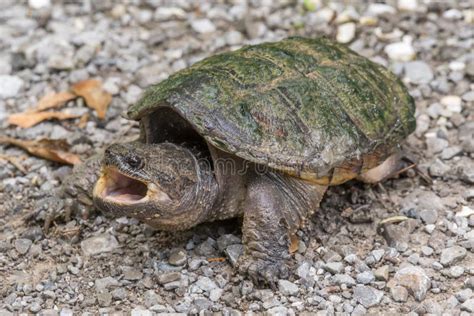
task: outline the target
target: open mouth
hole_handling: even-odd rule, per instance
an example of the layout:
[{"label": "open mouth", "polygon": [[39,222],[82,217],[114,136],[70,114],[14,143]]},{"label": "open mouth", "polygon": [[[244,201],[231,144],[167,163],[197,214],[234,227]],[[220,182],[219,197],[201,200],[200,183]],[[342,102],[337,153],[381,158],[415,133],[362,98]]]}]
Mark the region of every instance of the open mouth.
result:
[{"label": "open mouth", "polygon": [[130,177],[121,173],[116,168],[108,168],[103,173],[103,174],[98,181],[94,190],[97,195],[106,200],[122,204],[135,203],[144,200],[147,196],[148,189],[147,185],[143,182]]}]

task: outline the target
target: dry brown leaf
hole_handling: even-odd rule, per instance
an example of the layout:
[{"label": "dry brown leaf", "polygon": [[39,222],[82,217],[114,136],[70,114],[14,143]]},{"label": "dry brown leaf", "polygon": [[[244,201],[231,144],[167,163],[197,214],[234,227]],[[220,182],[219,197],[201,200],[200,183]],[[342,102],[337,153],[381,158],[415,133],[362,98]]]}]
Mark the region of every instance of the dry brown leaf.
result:
[{"label": "dry brown leaf", "polygon": [[68,152],[69,146],[65,140],[60,140],[42,139],[34,141],[26,140],[22,140],[9,137],[0,137],[0,143],[9,144],[17,146],[29,152],[30,154],[53,161],[66,164],[77,164],[81,162],[80,157],[74,154]]},{"label": "dry brown leaf", "polygon": [[28,128],[33,126],[45,120],[54,119],[62,120],[66,119],[75,118],[80,115],[71,114],[62,112],[53,111],[49,112],[34,112],[30,111],[28,112],[16,113],[9,116],[8,120],[9,124],[17,125],[23,128]]},{"label": "dry brown leaf", "polygon": [[89,119],[89,115],[90,114],[86,113],[82,115],[77,125],[80,128],[85,128],[86,125]]},{"label": "dry brown leaf", "polygon": [[22,160],[17,157],[16,157],[0,154],[0,159],[7,161],[17,168],[19,170],[24,174],[28,173],[27,172],[25,168],[21,165],[20,160]]},{"label": "dry brown leaf", "polygon": [[291,235],[290,238],[289,252],[292,254],[296,252],[298,250],[299,246],[299,240],[297,235]]},{"label": "dry brown leaf", "polygon": [[37,105],[36,108],[32,109],[34,111],[40,111],[48,109],[57,107],[73,99],[77,98],[78,97],[74,94],[70,92],[64,91],[65,92],[54,93],[50,93],[44,96],[39,100]]},{"label": "dry brown leaf", "polygon": [[77,83],[72,86],[72,91],[79,96],[83,97],[87,105],[91,108],[95,110],[99,119],[104,119],[106,114],[107,109],[111,102],[112,96],[102,88],[102,83],[98,80],[92,79],[88,79]]}]

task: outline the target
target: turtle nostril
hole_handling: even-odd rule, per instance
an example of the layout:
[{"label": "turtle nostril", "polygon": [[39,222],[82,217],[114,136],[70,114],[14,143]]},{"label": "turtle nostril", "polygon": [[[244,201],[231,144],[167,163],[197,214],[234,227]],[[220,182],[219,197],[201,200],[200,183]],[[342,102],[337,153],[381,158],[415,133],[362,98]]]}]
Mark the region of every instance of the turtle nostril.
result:
[{"label": "turtle nostril", "polygon": [[129,156],[131,157],[127,157],[126,161],[129,166],[136,169],[139,168],[141,168],[142,164],[142,160],[137,156]]}]

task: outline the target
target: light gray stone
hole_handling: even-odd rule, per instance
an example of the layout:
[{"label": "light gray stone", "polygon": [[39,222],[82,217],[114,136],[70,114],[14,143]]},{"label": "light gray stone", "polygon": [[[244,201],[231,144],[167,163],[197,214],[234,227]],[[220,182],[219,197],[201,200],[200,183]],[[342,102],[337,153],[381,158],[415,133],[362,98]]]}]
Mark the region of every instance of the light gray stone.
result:
[{"label": "light gray stone", "polygon": [[217,244],[219,251],[225,251],[226,248],[231,245],[238,244],[242,244],[242,242],[240,238],[232,234],[227,234],[220,236],[217,240]]},{"label": "light gray stone", "polygon": [[453,278],[457,278],[463,275],[464,273],[464,268],[460,266],[452,266],[449,271],[449,275]]},{"label": "light gray stone", "polygon": [[391,60],[405,62],[409,61],[414,59],[416,55],[415,51],[411,43],[403,42],[396,42],[387,45],[384,50],[385,52]]},{"label": "light gray stone", "polygon": [[110,305],[112,301],[112,294],[106,291],[107,292],[102,292],[95,294],[97,295],[97,299],[99,306],[104,307],[110,306]]},{"label": "light gray stone", "polygon": [[383,281],[387,281],[389,277],[389,266],[387,265],[385,265],[380,267],[374,271],[374,275],[377,280]]},{"label": "light gray stone", "polygon": [[438,213],[436,210],[432,209],[428,210],[424,210],[419,213],[421,220],[426,224],[435,224],[438,218]]},{"label": "light gray stone", "polygon": [[0,75],[0,99],[4,99],[16,97],[24,85],[24,81],[20,78],[16,76],[4,75]]},{"label": "light gray stone", "polygon": [[66,308],[62,308],[59,314],[61,316],[72,316],[74,315],[74,311],[72,309]]},{"label": "light gray stone", "polygon": [[336,39],[338,42],[346,44],[350,42],[354,39],[356,31],[356,24],[352,22],[347,22],[349,23],[344,23],[338,26],[337,30]]},{"label": "light gray stone", "polygon": [[426,62],[420,61],[411,61],[404,65],[405,76],[408,78],[411,83],[418,84],[426,84],[433,80],[434,76],[430,66]]},{"label": "light gray stone", "polygon": [[198,33],[211,33],[216,31],[216,28],[214,24],[208,19],[197,19],[199,20],[195,20],[191,21],[191,25],[192,29]]},{"label": "light gray stone", "polygon": [[242,43],[244,39],[244,38],[241,32],[233,30],[235,31],[233,31],[228,32],[225,36],[225,38],[228,45],[238,45]]},{"label": "light gray stone", "polygon": [[11,61],[10,57],[7,55],[0,55],[0,75],[8,75],[10,74],[12,70]]},{"label": "light gray stone", "polygon": [[158,283],[163,285],[171,282],[177,281],[181,279],[181,273],[179,272],[167,272],[163,273],[160,273],[157,278]]},{"label": "light gray stone", "polygon": [[187,260],[187,252],[182,249],[175,249],[170,252],[169,260],[168,261],[170,265],[176,266],[180,266],[185,264]]},{"label": "light gray stone", "polygon": [[151,307],[160,303],[160,296],[153,290],[147,290],[144,294],[144,303],[147,308],[151,308]]},{"label": "light gray stone", "polygon": [[419,8],[418,1],[419,0],[398,0],[397,3],[397,8],[401,11],[415,11]]},{"label": "light gray stone", "polygon": [[143,272],[135,268],[131,267],[129,267],[124,271],[123,276],[125,280],[134,281],[142,279],[143,275]]},{"label": "light gray stone", "polygon": [[441,98],[440,103],[451,113],[460,113],[462,110],[462,98],[456,95],[449,95]]},{"label": "light gray stone", "polygon": [[194,284],[202,290],[208,292],[219,287],[217,285],[214,281],[207,277],[200,277],[196,283]]},{"label": "light gray stone", "polygon": [[216,252],[216,248],[217,244],[215,240],[211,238],[207,238],[206,240],[198,245],[195,250],[197,254],[201,255],[202,256],[213,256],[217,254]]},{"label": "light gray stone", "polygon": [[381,301],[384,294],[383,292],[371,287],[367,286],[358,286],[354,288],[354,299],[361,304],[366,308],[370,308],[370,307],[378,305]]},{"label": "light gray stone", "polygon": [[358,283],[364,284],[368,284],[374,281],[375,279],[375,277],[372,271],[365,271],[358,274],[357,273],[356,279]]},{"label": "light gray stone", "polygon": [[428,246],[423,246],[422,245],[421,250],[423,254],[423,255],[427,256],[431,256],[432,255],[434,251],[433,248],[432,248]]},{"label": "light gray stone", "polygon": [[323,269],[333,274],[341,273],[342,272],[344,268],[344,264],[341,262],[329,262],[323,265]]},{"label": "light gray stone", "polygon": [[290,314],[288,314],[288,310],[286,307],[282,306],[276,306],[267,310],[265,314],[267,316],[285,316]]},{"label": "light gray stone", "polygon": [[461,310],[466,311],[472,313],[474,313],[474,299],[471,298],[464,302],[461,306]]},{"label": "light gray stone", "polygon": [[415,299],[421,302],[426,296],[427,291],[431,288],[431,281],[429,277],[424,270],[420,267],[412,266],[408,266],[397,271],[394,277],[394,279],[398,285],[404,286]]},{"label": "light gray stone", "polygon": [[212,289],[209,294],[209,299],[214,302],[218,302],[221,297],[224,291],[225,290],[218,288],[214,288],[216,289]]},{"label": "light gray stone", "polygon": [[28,0],[28,3],[29,7],[36,10],[48,8],[51,6],[51,0]]},{"label": "light gray stone", "polygon": [[367,10],[367,14],[375,16],[386,14],[394,14],[396,13],[396,9],[393,7],[389,5],[381,3],[370,3]]},{"label": "light gray stone", "polygon": [[110,276],[109,276],[107,277],[106,277],[98,279],[95,280],[95,287],[97,292],[101,292],[106,290],[110,288],[119,286],[119,282],[114,278]]},{"label": "light gray stone", "polygon": [[298,294],[299,290],[298,286],[295,284],[289,281],[281,279],[281,280],[278,281],[278,288],[280,292],[284,295],[289,296],[293,296]]},{"label": "light gray stone", "polygon": [[435,154],[441,152],[446,148],[449,146],[449,142],[446,140],[445,139],[434,136],[432,137],[428,137],[426,141],[427,147],[428,147],[428,151],[432,154]]},{"label": "light gray stone", "polygon": [[149,310],[145,309],[143,309],[138,307],[133,309],[132,309],[130,313],[130,316],[153,316],[153,312]]},{"label": "light gray stone", "polygon": [[467,102],[474,102],[474,91],[469,91],[462,95],[462,99]]},{"label": "light gray stone", "polygon": [[236,266],[237,263],[239,258],[243,253],[244,249],[242,244],[235,244],[227,247],[225,251],[226,256],[229,258],[230,263],[234,266]]},{"label": "light gray stone", "polygon": [[463,303],[472,297],[473,293],[472,289],[468,288],[467,288],[460,291],[455,294],[456,299],[460,302]]},{"label": "light gray stone", "polygon": [[345,274],[336,274],[331,278],[331,282],[336,285],[341,285],[343,284],[349,287],[355,286],[356,285],[356,281],[350,276]]},{"label": "light gray stone", "polygon": [[396,302],[406,302],[408,299],[408,292],[406,288],[402,286],[394,286],[390,288],[390,293],[392,297],[392,299]]},{"label": "light gray stone", "polygon": [[85,255],[91,256],[112,251],[119,247],[119,245],[115,237],[107,233],[101,234],[97,236],[91,237],[82,241],[81,244],[81,249]]},{"label": "light gray stone", "polygon": [[461,260],[466,256],[467,252],[465,248],[458,246],[454,246],[442,250],[440,258],[440,262],[444,267],[449,266]]},{"label": "light gray stone", "polygon": [[29,239],[21,238],[15,240],[14,245],[17,252],[22,255],[26,254],[30,248],[32,244],[32,241]]},{"label": "light gray stone", "polygon": [[444,149],[441,154],[441,158],[444,160],[448,160],[451,159],[456,156],[461,154],[463,150],[464,149],[460,146],[451,146]]},{"label": "light gray stone", "polygon": [[154,14],[155,19],[159,21],[163,21],[181,19],[185,19],[186,17],[186,13],[182,8],[176,7],[165,7],[159,6],[156,10]]}]

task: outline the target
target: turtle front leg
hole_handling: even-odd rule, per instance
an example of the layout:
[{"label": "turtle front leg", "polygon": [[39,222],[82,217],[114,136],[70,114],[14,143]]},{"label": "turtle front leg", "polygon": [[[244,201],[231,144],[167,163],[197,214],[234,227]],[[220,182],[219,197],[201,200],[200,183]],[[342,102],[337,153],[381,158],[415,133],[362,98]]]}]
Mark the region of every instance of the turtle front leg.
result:
[{"label": "turtle front leg", "polygon": [[289,277],[289,269],[287,261],[290,257],[289,249],[291,236],[317,208],[327,187],[309,183],[305,181],[276,173],[271,173],[259,176],[251,181],[248,187],[247,197],[244,203],[243,237],[244,249],[244,255],[240,257],[238,263],[240,271],[247,274],[257,284],[269,284],[272,288],[276,286],[278,279]]},{"label": "turtle front leg", "polygon": [[69,221],[72,213],[78,214],[85,219],[89,216],[89,212],[93,207],[92,193],[94,185],[100,174],[101,163],[103,155],[102,153],[98,153],[89,158],[79,165],[75,166],[71,174],[66,177],[62,182],[61,187],[58,192],[54,193],[53,199],[65,201],[60,205],[64,206],[56,208],[54,207],[49,209],[44,224],[44,231],[48,232],[50,226],[53,221],[61,217],[64,217],[65,221]]},{"label": "turtle front leg", "polygon": [[89,207],[93,206],[92,194],[94,186],[100,175],[102,158],[104,153],[100,152],[92,156],[79,165],[75,166],[72,172],[62,183],[62,192],[63,198],[69,198],[73,199],[80,204]]}]

